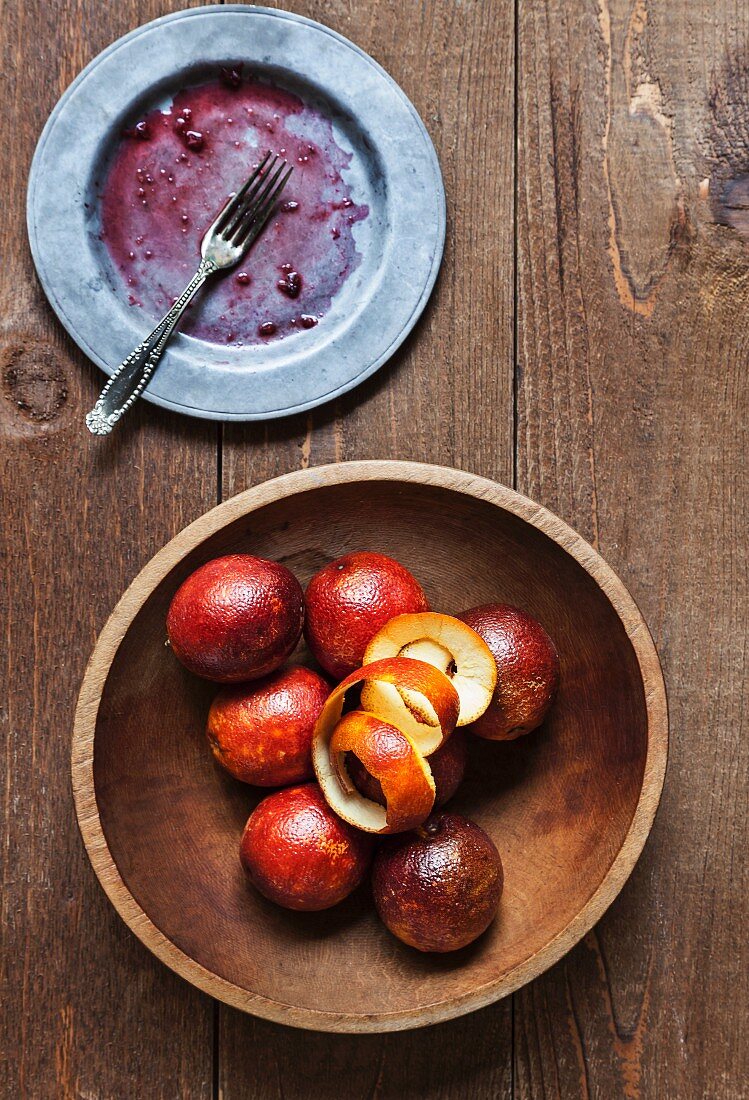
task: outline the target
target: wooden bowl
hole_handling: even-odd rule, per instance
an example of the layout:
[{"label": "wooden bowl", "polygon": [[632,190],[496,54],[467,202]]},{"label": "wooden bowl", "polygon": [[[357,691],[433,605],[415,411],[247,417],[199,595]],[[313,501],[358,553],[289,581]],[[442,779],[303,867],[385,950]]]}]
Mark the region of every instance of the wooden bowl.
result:
[{"label": "wooden bowl", "polygon": [[[101,634],[81,687],[73,744],[73,784],[79,824],[91,861],[108,896],[130,928],[166,964],[210,995],[261,1017],[318,1030],[365,1032],[405,1029],[447,1019],[493,1002],[547,970],[593,926],[621,889],[644,845],[659,801],[667,758],[667,706],[659,661],[646,624],[627,590],[597,553],[556,516],[505,487],[455,470],[417,464],[369,461],[304,470],[260,485],[220,505],[186,528],[152,559],[124,594]],[[478,603],[499,600],[523,606],[545,624],[561,652],[562,677],[559,697],[544,727],[512,743],[472,741],[469,774],[452,806],[480,823],[495,840],[504,861],[506,885],[498,919],[475,944],[449,956],[424,955],[401,944],[377,920],[367,886],[327,913],[301,914],[277,908],[252,891],[238,863],[238,843],[245,820],[262,793],[234,781],[214,764],[203,731],[214,686],[188,675],[165,646],[165,612],[178,585],[196,566],[218,555],[241,550],[286,563],[304,584],[320,566],[347,551],[372,548],[396,557],[417,575],[435,609],[455,613]]]}]

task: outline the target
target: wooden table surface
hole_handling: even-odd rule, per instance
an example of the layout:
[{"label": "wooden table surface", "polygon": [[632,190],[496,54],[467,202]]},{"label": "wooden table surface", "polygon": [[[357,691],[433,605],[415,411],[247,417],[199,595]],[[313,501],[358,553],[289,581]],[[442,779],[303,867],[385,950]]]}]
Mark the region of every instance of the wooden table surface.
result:
[{"label": "wooden table surface", "polygon": [[[747,730],[742,688],[747,634],[747,383],[749,295],[749,6],[732,0],[376,0],[304,0],[287,4],[349,36],[385,66],[414,102],[438,147],[449,200],[445,264],[424,320],[394,361],[354,393],[305,417],[245,427],[179,419],[142,402],[111,440],[92,440],[82,422],[103,380],[54,320],[33,274],[24,227],[25,184],[33,148],[50,109],[79,69],[114,38],[176,6],[159,0],[6,0],[2,23],[2,335],[0,339],[4,668],[7,684],[0,712],[5,747],[2,916],[3,972],[0,1091],[12,1098],[323,1098],[332,1100],[534,1098],[740,1098],[749,1096]],[[604,919],[566,959],[511,999],[454,1022],[411,1033],[359,1037],[297,1032],[217,1006],[166,969],[127,931],[98,886],[78,836],[70,794],[69,745],[75,697],[94,639],[123,588],[164,541],[216,502],[271,476],[308,465],[364,457],[395,457],[455,465],[512,485],[557,512],[601,550],[640,603],[659,647],[670,695],[672,746],[663,802],[651,838],[631,879]]]}]

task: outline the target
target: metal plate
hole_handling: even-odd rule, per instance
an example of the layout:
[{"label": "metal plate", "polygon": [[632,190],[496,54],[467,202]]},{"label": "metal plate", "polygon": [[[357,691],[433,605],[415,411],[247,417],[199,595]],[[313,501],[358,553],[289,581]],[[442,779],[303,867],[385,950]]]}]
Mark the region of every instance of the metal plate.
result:
[{"label": "metal plate", "polygon": [[120,140],[125,120],[152,107],[227,62],[244,61],[246,69],[293,88],[331,117],[337,143],[353,156],[346,176],[356,201],[369,204],[370,215],[355,227],[356,246],[363,258],[334,299],[324,325],[279,342],[235,349],[178,334],[144,397],[158,405],[189,415],[218,420],[263,420],[311,409],[353,388],[385,363],[410,332],[427,302],[440,266],[445,236],[445,196],[436,153],[424,126],[405,94],[371,57],[330,29],[291,13],[243,5],[226,5],[180,11],[150,23],[111,44],[78,76],[53,110],[39,141],[30,172],[27,215],[31,251],[43,289],[63,325],[82,350],[108,374],[152,327],[149,318],[123,300],[99,232],[96,182]]}]

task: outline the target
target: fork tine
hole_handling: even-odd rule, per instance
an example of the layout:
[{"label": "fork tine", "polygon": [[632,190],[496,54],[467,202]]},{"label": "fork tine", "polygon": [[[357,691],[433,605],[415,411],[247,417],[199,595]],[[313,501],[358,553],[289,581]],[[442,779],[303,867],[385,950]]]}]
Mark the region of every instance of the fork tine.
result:
[{"label": "fork tine", "polygon": [[237,200],[229,214],[218,230],[225,239],[229,239],[233,234],[247,207],[255,201],[265,188],[268,179],[278,160],[278,156],[268,152],[262,163],[254,174],[241,189],[237,196]]},{"label": "fork tine", "polygon": [[236,243],[240,227],[246,223],[247,219],[255,217],[258,210],[263,204],[267,195],[272,189],[286,166],[286,161],[281,161],[276,168],[278,157],[266,173],[260,187],[256,188],[251,198],[246,199],[237,215],[233,220],[225,235],[232,244]]},{"label": "fork tine", "polygon": [[284,162],[272,181],[270,186],[255,206],[242,220],[233,238],[233,242],[236,246],[243,247],[255,239],[262,229],[270,214],[278,197],[283,190],[293,171],[293,167],[289,166],[279,182],[279,177],[286,166]]},{"label": "fork tine", "polygon": [[272,154],[269,149],[260,163],[238,191],[227,203],[216,220],[215,229],[220,232],[238,210],[249,190],[261,177]]},{"label": "fork tine", "polygon": [[236,193],[229,197],[209,228],[207,233],[216,233],[221,231],[229,220],[236,213],[248,191],[262,173],[272,154],[269,150],[250,176]]},{"label": "fork tine", "polygon": [[271,213],[275,204],[286,185],[293,171],[294,167],[290,166],[285,174],[256,215],[240,231],[240,246],[247,247],[259,235]]}]

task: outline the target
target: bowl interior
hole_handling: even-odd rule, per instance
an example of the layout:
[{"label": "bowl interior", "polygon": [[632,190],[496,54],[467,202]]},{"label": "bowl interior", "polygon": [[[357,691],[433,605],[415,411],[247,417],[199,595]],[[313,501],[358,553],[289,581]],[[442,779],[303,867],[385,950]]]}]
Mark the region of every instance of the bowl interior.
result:
[{"label": "bowl interior", "polygon": [[[647,747],[647,718],[642,680],[636,656],[619,617],[596,582],[554,541],[512,513],[458,491],[415,483],[383,481],[314,487],[263,507],[221,529],[182,561],[151,594],[132,623],[110,668],[97,718],[93,779],[102,826],[114,861],[130,892],[160,931],[204,968],[253,993],[289,1005],[326,1012],[363,1015],[405,1012],[472,993],[522,964],[566,928],[599,887],[625,838],[641,790]],[[550,717],[540,731],[505,745],[472,741],[468,778],[450,807],[475,819],[494,838],[505,864],[506,886],[498,920],[476,944],[450,956],[425,956],[400,944],[378,923],[366,885],[336,909],[316,914],[293,914],[267,903],[248,886],[238,863],[238,843],[247,816],[263,793],[233,781],[214,764],[204,738],[204,723],[214,687],[188,675],[165,647],[165,614],[176,587],[200,563],[225,552],[244,551],[285,562],[304,584],[321,565],[346,551],[375,548],[402,561],[422,581],[434,609],[457,612],[478,603],[499,600],[521,605],[541,620],[557,643],[562,661],[561,690]]]}]

